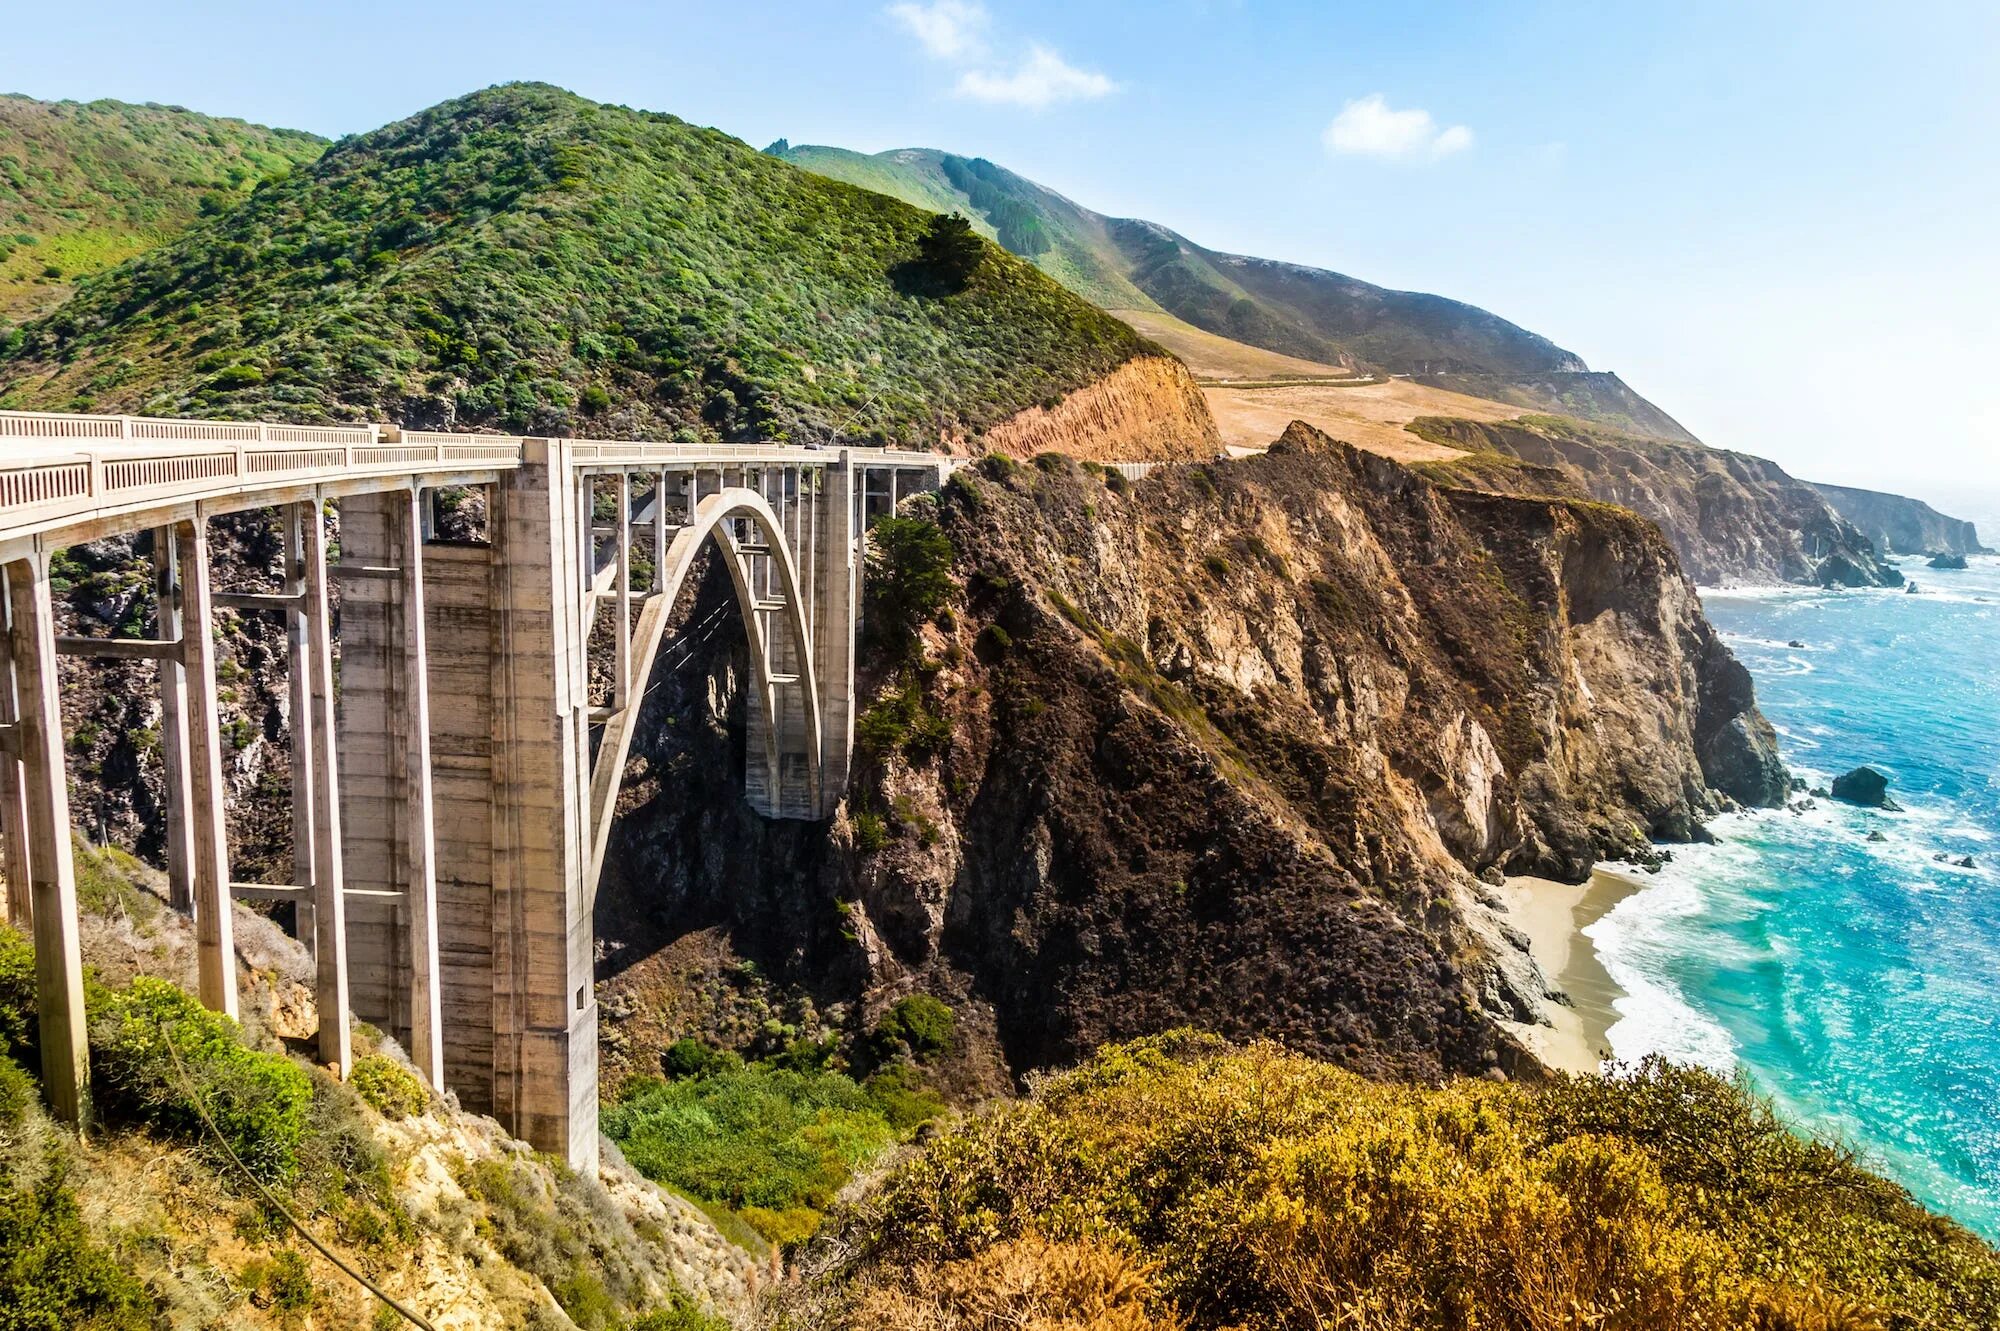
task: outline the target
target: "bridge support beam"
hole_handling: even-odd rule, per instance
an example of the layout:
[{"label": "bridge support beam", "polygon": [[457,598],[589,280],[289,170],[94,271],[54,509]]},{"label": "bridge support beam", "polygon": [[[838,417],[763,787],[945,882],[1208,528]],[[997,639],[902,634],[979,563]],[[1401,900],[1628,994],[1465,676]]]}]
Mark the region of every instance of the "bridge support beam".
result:
[{"label": "bridge support beam", "polygon": [[[190,795],[186,669],[181,659],[162,658],[157,664],[161,706],[161,732],[164,772],[166,863],[170,904],[177,910],[191,915],[195,907],[193,887],[194,826]],[[181,579],[177,529],[170,524],[151,531],[151,557],[155,589],[157,636],[162,640],[179,641],[183,632]]]},{"label": "bridge support beam", "polygon": [[58,686],[53,612],[47,556],[39,554],[5,567],[8,624],[6,658],[17,719],[8,734],[8,766],[16,768],[25,826],[24,857],[18,854],[14,836],[9,837],[8,866],[11,875],[23,857],[31,902],[43,1087],[56,1117],[83,1129],[89,1118],[88,1063],[76,893]]},{"label": "bridge support beam", "polygon": [[205,1006],[234,1018],[238,1015],[225,810],[226,792],[222,773],[223,741],[220,730],[206,518],[199,515],[176,526],[176,540],[181,561],[180,635],[188,701],[189,805],[192,829],[190,881],[194,903],[199,997]]},{"label": "bridge support beam", "polygon": [[341,789],[346,837],[343,867],[353,1002],[356,1015],[397,1036],[431,1086],[445,1085],[439,1007],[439,964],[422,503],[420,494],[409,490],[348,498],[342,505],[343,558],[358,566],[388,570],[383,576],[354,578],[342,590],[342,692],[339,707]]},{"label": "bridge support beam", "polygon": [[294,936],[309,947],[317,946],[316,905],[313,888],[317,875],[318,786],[314,756],[312,676],[312,632],[305,602],[307,524],[319,519],[314,504],[292,504],[285,509],[285,594],[299,598],[285,611],[288,651],[288,697],[290,713],[290,767],[292,806],[293,883],[307,889],[294,903]]},{"label": "bridge support beam", "polygon": [[494,702],[492,816],[493,1112],[518,1135],[587,1171],[597,1162],[597,1011],[594,992],[594,938],[588,869],[589,709],[581,599],[590,571],[578,567],[592,519],[588,488],[571,485],[567,442],[527,440],[522,465],[495,488],[493,584]]},{"label": "bridge support beam", "polygon": [[852,452],[841,449],[835,463],[821,470],[821,489],[812,508],[816,536],[813,566],[813,625],[817,680],[821,695],[821,759],[822,781],[820,817],[830,816],[846,791],[852,748],[855,704],[855,649],[858,614],[859,534],[856,529],[856,469]]}]

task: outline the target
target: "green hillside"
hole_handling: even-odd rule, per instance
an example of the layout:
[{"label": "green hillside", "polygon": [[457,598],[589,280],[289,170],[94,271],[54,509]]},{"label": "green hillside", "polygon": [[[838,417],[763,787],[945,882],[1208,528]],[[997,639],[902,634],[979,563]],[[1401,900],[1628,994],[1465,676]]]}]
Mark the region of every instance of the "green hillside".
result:
[{"label": "green hillside", "polygon": [[987,238],[1032,261],[1071,290],[1105,308],[1153,310],[1161,308],[1129,278],[1124,259],[1110,235],[1111,221],[1062,196],[981,159],[970,159],[928,149],[899,149],[871,156],[836,148],[811,145],[794,146],[773,144],[773,154],[813,172],[893,196],[930,211],[963,213]]},{"label": "green hillside", "polygon": [[176,235],[198,217],[230,207],[260,180],[314,160],[326,148],[325,140],[298,131],[274,130],[232,119],[217,119],[178,108],[107,101],[54,103],[0,94],[0,328],[55,308],[78,280],[113,266]]},{"label": "green hillside", "polygon": [[1582,359],[1540,336],[1478,307],[1431,294],[1390,290],[1326,270],[1209,250],[1154,222],[1106,217],[990,162],[924,149],[901,149],[870,156],[822,146],[780,144],[768,151],[807,170],[895,195],[921,208],[964,212],[982,232],[1108,310],[1163,311],[1203,330],[1281,354],[1327,364],[1379,370],[1537,410],[1565,412],[1671,439],[1693,441],[1679,424],[1610,375],[1590,373]]},{"label": "green hillside", "polygon": [[895,200],[795,170],[725,135],[663,115],[598,105],[546,85],[514,84],[476,93],[334,146],[314,166],[257,188],[243,203],[118,269],[89,281],[55,314],[18,331],[0,363],[0,401],[35,407],[318,418],[363,417],[463,428],[934,442],[942,430],[975,430],[1033,404],[1051,402],[1148,348],[1130,329],[997,247],[983,245],[965,282],[943,281],[918,258],[934,217]]}]

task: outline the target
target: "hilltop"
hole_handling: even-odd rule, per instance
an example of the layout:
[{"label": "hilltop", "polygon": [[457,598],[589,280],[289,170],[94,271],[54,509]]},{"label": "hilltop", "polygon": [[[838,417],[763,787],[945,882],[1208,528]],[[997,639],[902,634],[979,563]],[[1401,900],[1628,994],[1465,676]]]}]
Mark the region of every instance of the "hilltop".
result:
[{"label": "hilltop", "polygon": [[44,314],[60,303],[79,281],[168,240],[201,217],[228,210],[263,178],[282,175],[319,157],[327,141],[311,134],[197,114],[183,108],[113,101],[51,102],[0,94],[0,344],[8,324]]},{"label": "hilltop", "polygon": [[[729,137],[670,116],[599,105],[547,85],[513,84],[477,92],[336,145],[311,166],[258,187],[240,204],[84,287],[58,312],[21,330],[0,369],[0,400],[19,406],[202,415],[385,419],[436,427],[690,437],[834,439],[926,445],[971,438],[1029,408],[1049,408],[1156,349],[1122,324],[996,246],[982,246],[963,281],[940,281],[919,256],[935,217],[898,201],[791,169]],[[1141,401],[1133,428],[1158,448],[1209,449],[1213,430],[1184,372],[1166,381],[1159,413]]]},{"label": "hilltop", "polygon": [[1201,330],[1288,357],[1353,371],[1367,369],[1415,378],[1433,386],[1530,410],[1561,412],[1647,435],[1692,443],[1693,435],[1610,373],[1590,371],[1579,356],[1484,309],[1436,295],[1387,289],[1324,269],[1207,249],[1155,222],[1107,217],[992,162],[926,149],[898,149],[870,156],[838,148],[779,142],[766,151],[812,172],[895,195],[925,209],[963,212],[984,235],[1032,261],[1072,290],[1123,317],[1165,314]]}]

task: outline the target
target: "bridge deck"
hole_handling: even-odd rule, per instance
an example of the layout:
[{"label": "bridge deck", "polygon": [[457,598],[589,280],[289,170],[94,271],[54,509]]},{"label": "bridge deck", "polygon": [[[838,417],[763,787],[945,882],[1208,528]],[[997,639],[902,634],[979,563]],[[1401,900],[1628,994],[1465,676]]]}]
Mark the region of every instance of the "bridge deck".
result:
[{"label": "bridge deck", "polygon": [[[533,459],[541,441],[530,437],[400,430],[390,425],[305,425],[0,411],[0,560],[16,558],[39,544],[73,543],[160,524],[163,515],[190,515],[197,504],[211,513],[295,501],[318,489],[324,497],[396,487],[412,481],[427,486],[480,483]],[[574,472],[772,465],[815,467],[831,464],[835,451],[773,444],[716,444],[583,439],[567,441]],[[866,466],[942,472],[951,462],[937,454],[868,449]]]}]

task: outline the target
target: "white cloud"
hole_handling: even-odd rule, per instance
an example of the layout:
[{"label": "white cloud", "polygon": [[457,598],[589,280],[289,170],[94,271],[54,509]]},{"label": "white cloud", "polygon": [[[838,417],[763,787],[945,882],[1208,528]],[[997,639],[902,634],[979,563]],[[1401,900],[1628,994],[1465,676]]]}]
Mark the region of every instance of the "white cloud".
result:
[{"label": "white cloud", "polygon": [[1392,110],[1381,94],[1373,94],[1347,103],[1323,133],[1323,142],[1328,152],[1402,161],[1436,159],[1471,148],[1474,138],[1471,129],[1460,124],[1440,129],[1429,112],[1421,109]]},{"label": "white cloud", "polygon": [[1024,62],[1011,73],[994,70],[969,70],[960,76],[955,90],[961,96],[988,103],[1013,105],[1039,110],[1060,102],[1100,98],[1117,91],[1118,85],[1104,74],[1075,68],[1049,47],[1035,45]]},{"label": "white cloud", "polygon": [[931,3],[899,3],[889,6],[886,12],[914,36],[931,57],[943,60],[960,60],[978,55],[983,49],[982,34],[989,21],[988,11],[976,0],[931,0]]}]

